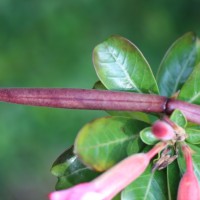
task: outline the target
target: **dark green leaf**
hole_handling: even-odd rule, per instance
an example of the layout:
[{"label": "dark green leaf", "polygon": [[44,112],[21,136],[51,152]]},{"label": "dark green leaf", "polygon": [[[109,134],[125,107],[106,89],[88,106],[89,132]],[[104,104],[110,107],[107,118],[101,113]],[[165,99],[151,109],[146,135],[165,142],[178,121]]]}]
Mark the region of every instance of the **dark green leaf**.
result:
[{"label": "dark green leaf", "polygon": [[126,39],[120,36],[111,36],[107,40],[95,47],[93,54],[93,62],[98,76],[101,81],[106,87],[106,88],[110,90],[131,91],[142,93],[158,93],[158,88],[154,77],[149,65],[142,54],[137,48],[136,46]]},{"label": "dark green leaf", "polygon": [[200,129],[190,128],[186,128],[186,132],[188,136],[186,139],[186,141],[192,144],[200,144]]},{"label": "dark green leaf", "polygon": [[151,172],[152,167],[153,166],[149,165],[145,172],[137,179],[122,191],[121,200],[167,200],[168,198],[167,192],[167,188],[166,171],[164,170],[159,171]]},{"label": "dark green leaf", "polygon": [[178,99],[189,102],[190,103],[196,104],[200,104],[200,62],[194,69],[192,73],[186,82],[181,89],[179,95],[178,94]]},{"label": "dark green leaf", "polygon": [[171,200],[175,200],[177,199],[177,195],[178,187],[180,179],[180,173],[178,165],[176,159],[174,162],[169,165],[168,164],[167,171],[167,176],[168,192],[168,199]]},{"label": "dark green leaf", "polygon": [[140,131],[140,137],[141,139],[145,144],[152,145],[156,144],[158,141],[158,139],[152,134],[151,127],[148,127]]},{"label": "dark green leaf", "polygon": [[97,81],[96,83],[95,81],[95,85],[94,83],[93,89],[102,90],[107,90],[107,88],[103,85],[101,81]]},{"label": "dark green leaf", "polygon": [[145,146],[145,145],[140,138],[138,134],[138,137],[135,138],[134,141],[130,142],[127,147],[127,154],[130,155],[135,154],[143,150]]},{"label": "dark green leaf", "polygon": [[186,34],[177,40],[169,49],[163,59],[159,68],[157,76],[157,80],[161,95],[170,97],[171,96],[180,89],[185,82],[188,78],[195,66],[197,57],[198,57],[197,52],[197,38],[192,32]]},{"label": "dark green leaf", "polygon": [[187,120],[183,113],[179,110],[175,110],[175,112],[174,110],[170,117],[170,119],[178,125],[182,127],[183,128],[185,128],[187,125]]},{"label": "dark green leaf", "polygon": [[78,158],[73,152],[73,147],[71,147],[71,148],[67,150],[59,156],[52,166],[51,171],[52,174],[58,177],[58,180],[56,185],[56,189],[58,190],[67,188],[82,182],[86,182],[91,180],[98,176],[100,174],[96,172],[89,169],[89,168],[82,164],[82,163]]},{"label": "dark green leaf", "polygon": [[127,146],[129,143],[134,141],[134,139],[138,137],[139,131],[146,126],[146,124],[129,118],[119,117],[107,117],[103,118],[100,118],[89,123],[84,126],[80,131],[76,139],[75,144],[75,152],[81,159],[84,163],[92,168],[96,169],[98,171],[103,171],[109,168],[127,156]]}]

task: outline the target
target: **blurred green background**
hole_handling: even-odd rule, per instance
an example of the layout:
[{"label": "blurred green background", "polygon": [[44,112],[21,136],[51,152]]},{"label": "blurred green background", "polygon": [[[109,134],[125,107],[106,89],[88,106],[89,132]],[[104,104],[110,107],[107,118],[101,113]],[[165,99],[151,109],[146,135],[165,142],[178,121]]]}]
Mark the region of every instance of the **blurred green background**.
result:
[{"label": "blurred green background", "polygon": [[[119,34],[134,42],[144,54],[155,72],[166,50],[172,42],[187,31],[194,31],[200,35],[200,1],[196,0],[153,0],[147,1],[141,0],[38,0],[0,0],[0,87],[57,87],[90,88],[97,79],[92,64],[92,50],[97,44],[113,34]],[[87,122],[97,117],[107,115],[102,111],[76,111],[60,109],[31,107],[1,103],[0,108],[0,200],[46,200],[48,192],[53,190],[56,180],[50,173],[50,167],[56,157],[72,144],[79,129]]]}]

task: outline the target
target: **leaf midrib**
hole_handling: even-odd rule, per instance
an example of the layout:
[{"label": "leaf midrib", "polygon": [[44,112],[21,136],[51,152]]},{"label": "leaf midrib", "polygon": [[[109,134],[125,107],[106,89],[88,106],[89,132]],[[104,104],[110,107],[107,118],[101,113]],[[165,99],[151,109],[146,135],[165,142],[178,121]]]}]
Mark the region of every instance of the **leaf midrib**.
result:
[{"label": "leaf midrib", "polygon": [[189,101],[187,102],[192,103],[199,97],[200,97],[200,92],[197,93],[197,94],[190,99],[189,100]]},{"label": "leaf midrib", "polygon": [[[142,91],[137,87],[135,82],[131,79],[129,75],[123,66],[123,64],[121,64],[118,60],[118,59],[109,48],[108,49],[107,47],[108,51],[114,59],[115,61],[118,65],[124,74],[126,78],[132,87],[140,93],[142,93]],[[125,55],[124,61],[125,63],[126,57]],[[125,53],[127,54],[127,50]]]},{"label": "leaf midrib", "polygon": [[151,187],[151,184],[153,179],[154,173],[152,173],[149,181],[147,187],[146,192],[144,198],[144,200],[147,200],[147,198],[149,191]]},{"label": "leaf midrib", "polygon": [[[189,62],[189,60],[191,60],[192,53],[191,52],[188,58],[186,64],[185,62],[185,66],[184,64],[183,67],[180,73],[179,72],[179,76],[176,78],[175,85],[175,86],[172,92],[173,95],[177,90],[178,86],[178,82],[179,83],[184,71],[186,70],[184,69],[186,69]],[[178,59],[179,61],[179,58]],[[181,67],[181,64],[180,65]]]},{"label": "leaf midrib", "polygon": [[139,136],[137,135],[131,135],[130,137],[122,138],[115,140],[114,140],[107,142],[95,145],[96,146],[90,146],[88,147],[87,145],[87,148],[85,147],[86,148],[81,147],[81,149],[89,149],[97,148],[102,147],[109,145],[113,145],[119,143],[123,143],[124,142],[135,138]]}]

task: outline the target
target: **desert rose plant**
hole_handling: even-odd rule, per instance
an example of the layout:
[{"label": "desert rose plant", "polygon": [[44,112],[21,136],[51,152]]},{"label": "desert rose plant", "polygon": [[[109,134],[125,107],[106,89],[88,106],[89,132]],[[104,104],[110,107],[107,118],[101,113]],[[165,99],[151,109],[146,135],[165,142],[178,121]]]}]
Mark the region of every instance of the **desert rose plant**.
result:
[{"label": "desert rose plant", "polygon": [[137,47],[128,40],[120,36],[114,35],[95,47],[93,53],[93,63],[99,79],[91,89],[45,88],[0,88],[0,101],[27,105],[77,109],[105,110],[110,116],[103,117],[92,121],[85,125],[78,133],[73,145],[60,155],[53,164],[51,171],[58,179],[55,191],[49,193],[49,200],[139,200],[200,200],[199,184],[200,180],[200,145],[200,41],[194,33],[190,32],[177,39],[168,50],[159,67],[155,78],[148,63]]}]

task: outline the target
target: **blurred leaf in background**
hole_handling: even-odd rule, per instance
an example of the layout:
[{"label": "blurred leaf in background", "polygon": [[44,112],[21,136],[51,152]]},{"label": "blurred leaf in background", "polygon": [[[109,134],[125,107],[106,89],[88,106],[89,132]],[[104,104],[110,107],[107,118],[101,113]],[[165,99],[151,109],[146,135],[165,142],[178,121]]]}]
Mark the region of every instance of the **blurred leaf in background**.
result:
[{"label": "blurred leaf in background", "polygon": [[[1,87],[60,87],[91,88],[97,79],[92,64],[92,51],[95,46],[113,34],[118,34],[127,38],[137,45],[149,62],[155,73],[166,50],[176,38],[191,30],[200,35],[200,14],[199,10],[200,2],[196,0],[184,0],[180,1],[166,0],[154,0],[150,1],[138,0],[121,0],[117,1],[111,0],[56,0],[0,0],[0,81]],[[0,103],[0,199],[9,200],[45,200],[49,191],[53,190],[56,180],[50,173],[50,167],[57,156],[72,144],[78,131],[86,122],[106,114],[101,111],[77,111],[46,108],[40,108]]]}]

